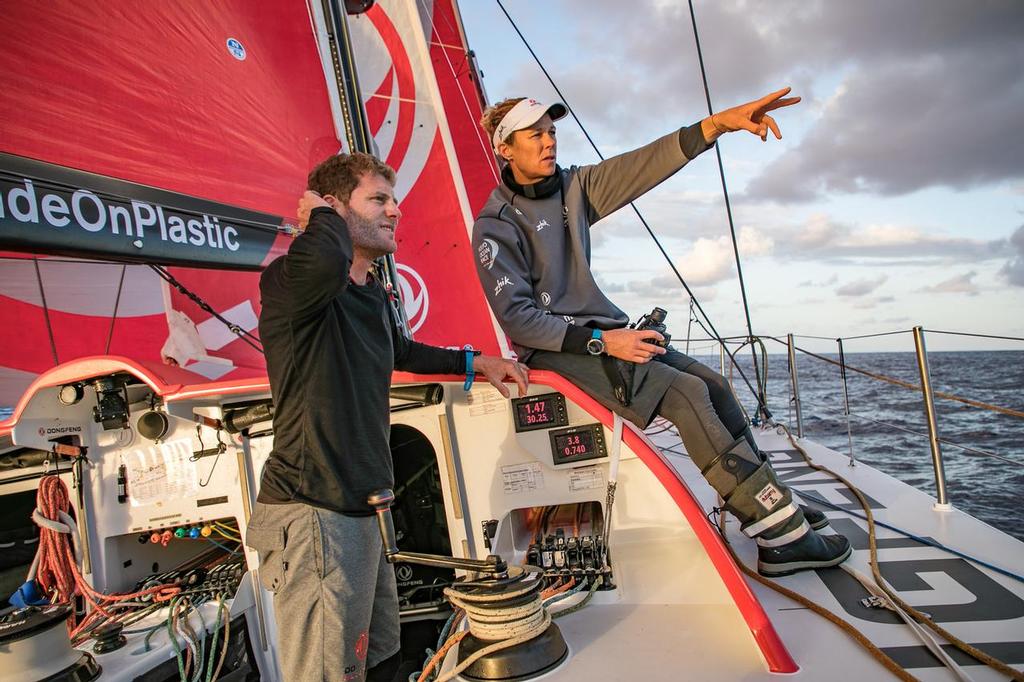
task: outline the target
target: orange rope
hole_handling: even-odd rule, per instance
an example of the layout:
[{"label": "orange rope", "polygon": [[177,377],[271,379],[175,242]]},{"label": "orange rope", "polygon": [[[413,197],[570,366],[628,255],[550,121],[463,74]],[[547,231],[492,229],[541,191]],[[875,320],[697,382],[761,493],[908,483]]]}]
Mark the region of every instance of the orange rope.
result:
[{"label": "orange rope", "polygon": [[449,637],[443,646],[435,653],[419,676],[417,682],[425,682],[434,669],[444,658],[444,657],[451,648],[469,634],[469,630],[464,630]]},{"label": "orange rope", "polygon": [[[48,595],[52,603],[63,603],[72,604],[76,596],[81,596],[93,609],[79,625],[74,611],[68,621],[69,634],[73,637],[99,618],[97,614],[112,617],[106,609],[116,602],[132,600],[159,593],[163,594],[175,586],[161,585],[136,592],[116,594],[105,594],[95,591],[80,573],[68,535],[41,525],[39,545],[37,550],[38,562],[36,580],[44,594]],[[70,516],[71,506],[67,485],[57,476],[45,476],[40,482],[37,494],[37,508],[43,517],[60,523],[60,511]]]}]

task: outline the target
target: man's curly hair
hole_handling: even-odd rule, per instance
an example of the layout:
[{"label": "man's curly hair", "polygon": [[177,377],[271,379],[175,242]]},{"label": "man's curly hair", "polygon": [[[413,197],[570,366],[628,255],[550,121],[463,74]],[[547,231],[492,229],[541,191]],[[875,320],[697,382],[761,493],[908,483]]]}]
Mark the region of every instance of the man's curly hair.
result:
[{"label": "man's curly hair", "polygon": [[347,204],[353,191],[357,186],[364,175],[379,175],[385,178],[391,185],[395,185],[396,175],[393,169],[371,155],[359,152],[333,155],[316,166],[309,174],[307,183],[308,189],[316,192],[322,196],[330,195]]}]

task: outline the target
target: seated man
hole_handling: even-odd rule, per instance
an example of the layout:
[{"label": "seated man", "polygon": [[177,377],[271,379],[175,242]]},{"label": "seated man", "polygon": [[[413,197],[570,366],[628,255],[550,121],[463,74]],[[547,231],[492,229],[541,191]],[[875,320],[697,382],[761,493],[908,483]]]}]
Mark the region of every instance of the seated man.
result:
[{"label": "seated man", "polygon": [[675,424],[691,457],[749,536],[756,537],[759,549],[758,569],[765,576],[782,576],[801,570],[838,565],[852,552],[846,537],[815,533],[829,523],[822,513],[798,506],[757,447],[741,409],[724,378],[688,356],[649,341],[664,339],[658,332],[627,329],[628,317],[601,292],[590,269],[591,225],[658,185],[727,132],[746,130],[766,139],[769,130],[781,139],[777,124],[766,112],[798,102],[800,98],[784,98],[789,88],[716,114],[632,151],[591,166],[564,169],[556,165],[555,121],[567,114],[564,104],[545,105],[528,98],[507,99],[485,111],[481,122],[499,156],[506,160],[500,183],[475,221],[473,235],[479,278],[497,319],[527,366],[563,374],[606,406],[643,428],[657,413]]}]

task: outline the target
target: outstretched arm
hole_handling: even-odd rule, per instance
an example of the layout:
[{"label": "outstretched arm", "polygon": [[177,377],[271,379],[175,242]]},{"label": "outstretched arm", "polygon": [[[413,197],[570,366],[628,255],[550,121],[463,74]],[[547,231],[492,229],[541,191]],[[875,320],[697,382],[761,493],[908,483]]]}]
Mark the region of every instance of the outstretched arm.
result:
[{"label": "outstretched arm", "polygon": [[768,112],[795,104],[801,101],[801,97],[784,97],[792,90],[789,86],[758,99],[714,114],[701,121],[701,130],[706,141],[710,144],[723,134],[743,130],[759,136],[764,141],[766,141],[769,129],[777,139],[781,139],[781,132],[775,120]]}]

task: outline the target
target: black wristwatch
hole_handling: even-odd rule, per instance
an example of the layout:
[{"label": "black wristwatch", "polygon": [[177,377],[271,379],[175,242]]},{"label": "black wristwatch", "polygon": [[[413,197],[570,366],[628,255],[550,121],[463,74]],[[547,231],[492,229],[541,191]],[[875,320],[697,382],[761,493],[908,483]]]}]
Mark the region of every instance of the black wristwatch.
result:
[{"label": "black wristwatch", "polygon": [[586,347],[589,354],[597,356],[602,355],[605,350],[605,345],[602,336],[602,331],[599,329],[594,329],[591,338],[587,343]]}]

